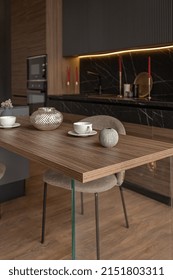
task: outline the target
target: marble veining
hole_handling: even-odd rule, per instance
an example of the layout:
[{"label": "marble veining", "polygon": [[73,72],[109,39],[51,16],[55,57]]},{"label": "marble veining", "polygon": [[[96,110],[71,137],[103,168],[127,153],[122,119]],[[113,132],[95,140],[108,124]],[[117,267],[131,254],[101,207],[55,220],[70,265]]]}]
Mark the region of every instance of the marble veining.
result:
[{"label": "marble veining", "polygon": [[[168,49],[164,50],[156,51],[134,53],[122,54],[122,76],[123,84],[128,83],[133,84],[136,77],[139,73],[148,71],[148,56],[152,57],[151,58],[151,73],[153,80],[153,87],[151,92],[151,96],[160,100],[173,102],[173,49]],[[103,93],[113,93],[118,96],[119,92],[119,72],[118,56],[113,56],[102,57],[92,58],[80,58],[80,84],[81,94],[90,93],[97,93],[98,85],[98,80],[97,76],[87,74],[87,71],[91,71],[97,73],[101,76],[101,80]]]},{"label": "marble veining", "polygon": [[144,100],[143,102],[138,102],[138,100],[129,100],[129,101],[117,99],[101,99],[100,97],[90,98],[86,96],[78,95],[80,96],[59,96],[49,97],[48,104],[49,106],[53,106],[62,112],[72,113],[82,115],[87,115],[87,116],[100,114],[104,114],[116,117],[122,121],[127,122],[146,125],[149,126],[153,126],[165,128],[173,128],[173,113],[172,115],[173,107],[173,103],[160,102],[154,101],[149,102]]},{"label": "marble veining", "polygon": [[[139,73],[148,71],[148,56],[151,56],[151,73],[153,80],[153,86],[151,92],[151,100],[144,98],[138,99],[122,98],[117,98],[119,91],[119,69],[118,56],[112,56],[92,58],[80,58],[80,90],[81,94],[77,96],[49,97],[49,105],[54,106],[62,112],[66,112],[83,115],[89,115],[104,114],[116,117],[122,121],[152,126],[167,128],[173,128],[173,55],[173,49],[167,49],[165,50],[155,51],[123,54],[121,57],[122,59],[122,78],[123,84],[128,83],[133,84],[136,77]],[[98,95],[98,87],[99,83],[98,74],[101,78],[102,92],[101,96]],[[89,74],[88,71],[94,72],[96,75]]]}]

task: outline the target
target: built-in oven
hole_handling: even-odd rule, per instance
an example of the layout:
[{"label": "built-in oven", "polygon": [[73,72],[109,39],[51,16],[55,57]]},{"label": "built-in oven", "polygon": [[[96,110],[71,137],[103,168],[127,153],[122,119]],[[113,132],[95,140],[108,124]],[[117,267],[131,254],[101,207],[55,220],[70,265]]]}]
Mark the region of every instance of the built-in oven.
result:
[{"label": "built-in oven", "polygon": [[30,108],[30,113],[36,109],[40,106],[46,106],[47,94],[47,56],[48,55],[44,54],[43,55],[31,56],[27,58],[27,98],[28,104]]},{"label": "built-in oven", "polygon": [[47,55],[45,54],[43,55],[35,56],[31,56],[27,58],[27,67],[28,71],[27,72],[27,76],[28,80],[46,80],[47,76]]}]

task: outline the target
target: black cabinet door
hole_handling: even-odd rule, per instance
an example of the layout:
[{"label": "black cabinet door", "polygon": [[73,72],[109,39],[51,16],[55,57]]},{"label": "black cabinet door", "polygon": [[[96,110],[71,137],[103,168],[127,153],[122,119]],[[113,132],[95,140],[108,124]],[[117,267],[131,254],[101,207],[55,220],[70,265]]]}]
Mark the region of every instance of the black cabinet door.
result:
[{"label": "black cabinet door", "polygon": [[63,55],[66,56],[73,56],[81,54],[85,54],[89,53],[89,27],[88,29],[89,23],[88,10],[89,6],[88,4],[88,0],[63,0]]},{"label": "black cabinet door", "polygon": [[72,0],[63,0],[63,55],[78,55],[112,51],[159,45],[172,43],[173,38],[172,21],[173,5],[172,0],[135,0],[131,1],[127,0]]}]

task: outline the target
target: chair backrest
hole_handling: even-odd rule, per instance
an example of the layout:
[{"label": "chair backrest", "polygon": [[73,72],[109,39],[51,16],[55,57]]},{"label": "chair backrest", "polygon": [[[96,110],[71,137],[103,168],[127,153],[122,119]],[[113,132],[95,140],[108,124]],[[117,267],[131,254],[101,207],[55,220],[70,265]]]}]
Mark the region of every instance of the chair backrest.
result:
[{"label": "chair backrest", "polygon": [[81,120],[82,121],[88,121],[92,123],[93,125],[93,129],[100,130],[102,130],[104,128],[113,128],[120,134],[126,134],[126,131],[123,124],[118,119],[111,116],[105,115],[95,115],[97,116],[93,116],[87,117]]},{"label": "chair backrest", "polygon": [[4,164],[0,163],[0,179],[3,177],[5,172],[6,168]]},{"label": "chair backrest", "polygon": [[[118,119],[111,116],[105,115],[95,115],[97,116],[93,116],[87,117],[81,120],[82,121],[88,121],[92,123],[93,125],[93,129],[100,130],[104,129],[105,128],[113,128],[120,134],[126,135],[126,131],[124,125]],[[122,185],[123,182],[125,177],[125,171],[121,171],[116,174],[117,180],[117,182],[119,186]]]}]

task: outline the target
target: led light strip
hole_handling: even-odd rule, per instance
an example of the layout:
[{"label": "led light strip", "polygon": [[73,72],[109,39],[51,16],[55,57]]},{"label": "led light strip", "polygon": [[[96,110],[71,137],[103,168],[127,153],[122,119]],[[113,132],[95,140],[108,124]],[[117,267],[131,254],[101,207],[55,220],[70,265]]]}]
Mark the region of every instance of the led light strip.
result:
[{"label": "led light strip", "polygon": [[120,51],[113,52],[107,53],[86,55],[79,56],[79,58],[85,58],[89,57],[89,58],[93,57],[97,57],[110,56],[123,54],[127,53],[136,52],[154,51],[160,50],[173,48],[173,45],[170,45],[166,46],[154,47],[148,48],[136,49],[132,49]]}]

